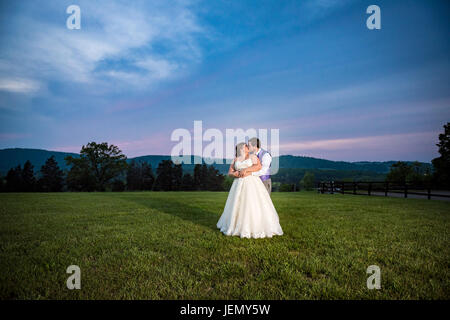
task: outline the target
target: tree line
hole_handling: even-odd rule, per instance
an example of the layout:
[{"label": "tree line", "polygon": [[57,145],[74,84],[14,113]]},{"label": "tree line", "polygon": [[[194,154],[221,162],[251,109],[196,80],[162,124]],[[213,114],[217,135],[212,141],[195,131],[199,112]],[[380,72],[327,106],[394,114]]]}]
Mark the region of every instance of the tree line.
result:
[{"label": "tree line", "polygon": [[0,177],[0,192],[49,192],[72,191],[123,191],[127,190],[132,191],[146,190],[161,191],[221,191],[225,190],[224,176],[212,166],[204,164],[196,164],[193,174],[189,173],[184,173],[181,164],[176,164],[169,160],[164,160],[159,163],[155,175],[149,163],[132,161],[128,164],[125,157],[117,146],[92,142],[81,148],[80,157],[75,158],[71,156],[65,158],[66,163],[72,167],[66,172],[60,169],[54,156],[48,158],[36,175],[32,164],[28,159],[24,164],[10,169],[5,177]]},{"label": "tree line", "polygon": [[[39,191],[101,191],[110,190],[114,191],[135,190],[176,191],[193,191],[197,190],[226,191],[230,189],[233,178],[220,174],[218,170],[205,164],[196,164],[193,173],[184,173],[181,164],[176,164],[169,160],[164,160],[160,162],[154,175],[151,165],[145,162],[132,162],[128,164],[125,157],[117,146],[92,142],[81,148],[80,157],[75,158],[71,156],[65,158],[66,163],[71,166],[69,172],[64,172],[59,168],[54,156],[50,157],[40,169],[38,178],[34,175],[34,168],[30,161],[26,161],[23,167],[19,166],[10,169],[5,177],[0,177],[0,191],[20,192]],[[432,169],[423,166],[418,162],[408,163],[400,161],[393,164],[385,180],[391,182],[406,183],[419,186],[428,185],[434,188],[440,188],[450,190],[450,122],[444,125],[444,132],[439,135],[438,149],[440,156],[432,160]],[[313,171],[308,170],[297,183],[285,183],[286,180],[297,181],[298,176],[294,177],[289,173],[282,182],[273,181],[274,191],[287,191],[310,190],[316,187],[317,181]]]},{"label": "tree line", "polygon": [[[450,122],[444,125],[444,132],[439,135],[438,151],[440,156],[432,160],[432,168],[427,166],[423,166],[420,162],[416,161],[409,163],[402,161],[398,161],[391,166],[389,171],[384,178],[384,181],[410,185],[420,187],[431,187],[441,189],[450,190]],[[273,187],[276,191],[289,192],[303,190],[310,190],[317,186],[317,179],[312,171],[306,171],[302,179],[297,183],[286,183],[284,181],[292,179],[292,174],[297,172],[288,171],[284,173],[283,182],[274,182]],[[322,180],[331,180],[356,181],[356,178],[344,178],[342,179],[336,178],[336,173],[330,172],[331,177]],[[373,178],[358,179],[358,181],[374,180]],[[298,171],[303,171],[303,169],[295,169]]]}]

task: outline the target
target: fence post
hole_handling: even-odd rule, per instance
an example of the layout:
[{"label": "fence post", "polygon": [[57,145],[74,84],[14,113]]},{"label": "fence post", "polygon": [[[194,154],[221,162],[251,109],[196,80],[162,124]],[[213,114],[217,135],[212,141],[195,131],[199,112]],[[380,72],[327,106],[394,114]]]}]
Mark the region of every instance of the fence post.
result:
[{"label": "fence post", "polygon": [[407,194],[408,188],[407,189],[407,184],[405,181],[404,188],[404,198],[407,198]]},{"label": "fence post", "polygon": [[389,182],[385,182],[385,196],[389,195],[388,194],[389,184]]},{"label": "fence post", "polygon": [[344,194],[345,193],[344,190],[345,186],[345,182],[343,180],[342,182],[341,189],[341,193]]},{"label": "fence post", "polygon": [[370,197],[371,194],[371,190],[372,184],[373,183],[369,182],[368,189],[368,194]]},{"label": "fence post", "polygon": [[427,195],[429,201],[431,198],[431,189],[429,186],[427,190]]},{"label": "fence post", "polygon": [[356,182],[353,182],[353,194],[356,194]]}]

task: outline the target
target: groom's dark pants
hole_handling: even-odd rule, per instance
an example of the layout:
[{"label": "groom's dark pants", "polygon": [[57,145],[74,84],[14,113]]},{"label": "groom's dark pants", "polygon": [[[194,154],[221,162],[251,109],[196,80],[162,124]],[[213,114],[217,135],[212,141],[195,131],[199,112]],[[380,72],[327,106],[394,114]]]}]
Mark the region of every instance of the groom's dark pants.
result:
[{"label": "groom's dark pants", "polygon": [[262,181],[267,190],[270,196],[271,194],[272,185],[271,183],[271,179],[266,179],[268,180]]}]

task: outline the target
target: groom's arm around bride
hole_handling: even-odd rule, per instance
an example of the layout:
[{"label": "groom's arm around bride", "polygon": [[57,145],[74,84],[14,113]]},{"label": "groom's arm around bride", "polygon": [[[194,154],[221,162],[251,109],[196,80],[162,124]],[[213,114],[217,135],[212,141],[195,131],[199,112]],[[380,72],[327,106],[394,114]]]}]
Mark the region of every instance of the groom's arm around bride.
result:
[{"label": "groom's arm around bride", "polygon": [[257,156],[261,163],[262,168],[258,171],[252,172],[252,175],[260,177],[270,196],[272,187],[271,182],[271,168],[272,157],[268,151],[264,150],[260,146],[260,140],[257,138],[253,138],[249,140],[249,147],[250,151]]}]

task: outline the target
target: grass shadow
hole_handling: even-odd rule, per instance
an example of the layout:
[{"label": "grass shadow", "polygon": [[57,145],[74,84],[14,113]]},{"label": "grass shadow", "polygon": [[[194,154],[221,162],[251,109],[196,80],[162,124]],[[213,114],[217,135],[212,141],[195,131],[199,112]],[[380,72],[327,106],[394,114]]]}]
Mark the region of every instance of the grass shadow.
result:
[{"label": "grass shadow", "polygon": [[[214,231],[218,231],[216,224],[222,212],[221,210],[214,210],[213,208],[205,209],[198,205],[193,205],[189,204],[186,198],[178,199],[175,196],[168,199],[164,192],[147,192],[144,197],[142,193],[138,194],[138,196],[130,198],[128,196],[125,200],[130,201],[138,204],[182,219],[210,229]],[[195,195],[193,192],[193,198],[189,200],[195,201]]]}]

